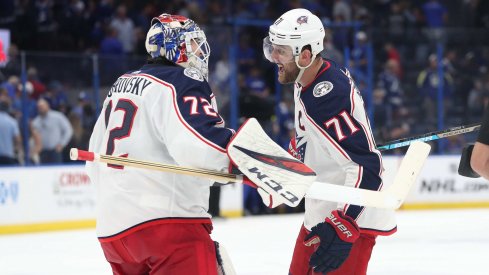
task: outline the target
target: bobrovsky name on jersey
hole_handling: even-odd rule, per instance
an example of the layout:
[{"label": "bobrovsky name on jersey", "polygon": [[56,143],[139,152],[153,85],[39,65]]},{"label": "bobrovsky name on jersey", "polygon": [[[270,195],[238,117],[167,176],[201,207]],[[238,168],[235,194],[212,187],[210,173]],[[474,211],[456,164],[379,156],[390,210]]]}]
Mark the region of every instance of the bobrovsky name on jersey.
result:
[{"label": "bobrovsky name on jersey", "polygon": [[150,80],[140,77],[121,77],[114,83],[109,91],[108,96],[109,97],[111,97],[113,93],[129,93],[141,96],[143,95],[143,90],[149,86],[152,82]]}]

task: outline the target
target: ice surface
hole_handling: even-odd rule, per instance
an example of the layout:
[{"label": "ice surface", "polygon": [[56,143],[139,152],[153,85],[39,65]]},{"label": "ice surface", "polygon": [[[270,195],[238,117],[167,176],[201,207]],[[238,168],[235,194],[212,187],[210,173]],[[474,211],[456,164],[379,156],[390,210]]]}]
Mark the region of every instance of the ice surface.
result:
[{"label": "ice surface", "polygon": [[[489,274],[489,269],[486,263],[489,253],[489,209],[473,209],[469,210],[398,211],[398,233],[389,237],[379,237],[370,262],[368,274],[379,275],[452,275],[476,275]],[[86,275],[111,274],[111,270],[103,255],[93,229],[30,234],[8,235],[0,235],[0,275]],[[239,275],[287,275],[294,244],[302,219],[301,214],[246,217],[237,219],[215,220],[212,237],[226,246]]]}]

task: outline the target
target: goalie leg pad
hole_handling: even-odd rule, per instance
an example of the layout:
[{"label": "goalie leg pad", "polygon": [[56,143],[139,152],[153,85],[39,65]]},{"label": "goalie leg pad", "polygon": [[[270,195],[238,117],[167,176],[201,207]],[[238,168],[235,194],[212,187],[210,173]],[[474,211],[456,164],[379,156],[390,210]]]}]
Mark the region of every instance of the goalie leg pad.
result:
[{"label": "goalie leg pad", "polygon": [[236,273],[233,266],[229,256],[225,248],[216,241],[214,241],[215,247],[216,255],[218,270],[218,275],[236,275]]}]

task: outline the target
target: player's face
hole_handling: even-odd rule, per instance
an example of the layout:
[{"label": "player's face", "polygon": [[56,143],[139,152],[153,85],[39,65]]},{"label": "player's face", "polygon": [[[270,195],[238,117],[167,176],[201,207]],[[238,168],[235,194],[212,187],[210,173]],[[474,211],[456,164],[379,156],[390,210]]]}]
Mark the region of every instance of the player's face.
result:
[{"label": "player's face", "polygon": [[296,61],[290,61],[292,62],[282,63],[275,63],[278,67],[278,79],[279,83],[283,84],[294,83],[300,71],[295,62]]},{"label": "player's face", "polygon": [[295,63],[295,60],[290,46],[281,45],[277,45],[270,43],[267,37],[264,41],[264,52],[265,56],[270,62],[275,63],[278,67],[278,81],[282,84],[292,83],[295,82],[300,70]]}]

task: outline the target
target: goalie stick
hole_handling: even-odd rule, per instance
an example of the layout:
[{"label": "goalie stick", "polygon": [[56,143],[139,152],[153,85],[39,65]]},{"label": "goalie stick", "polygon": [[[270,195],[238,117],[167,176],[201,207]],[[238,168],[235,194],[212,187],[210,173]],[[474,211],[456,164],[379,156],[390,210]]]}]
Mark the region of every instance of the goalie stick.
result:
[{"label": "goalie stick", "polygon": [[[331,184],[330,183],[314,182],[307,192],[305,197],[317,199],[373,207],[392,209],[397,209],[401,205],[415,181],[430,151],[430,145],[420,142],[413,142],[408,150],[395,177],[393,184],[383,191],[375,191]],[[104,155],[73,148],[69,151],[71,160],[77,160],[98,162],[149,169],[186,175],[202,177],[220,182],[235,183],[244,183],[245,181],[242,175],[237,175],[202,169],[177,166],[114,156]]]},{"label": "goalie stick", "polygon": [[408,146],[415,141],[421,141],[423,142],[432,141],[456,135],[463,134],[479,130],[481,126],[480,122],[474,124],[466,125],[455,127],[449,128],[444,130],[431,132],[427,133],[417,136],[399,139],[388,142],[388,143],[377,146],[377,149],[381,151],[394,149],[402,147]]}]

